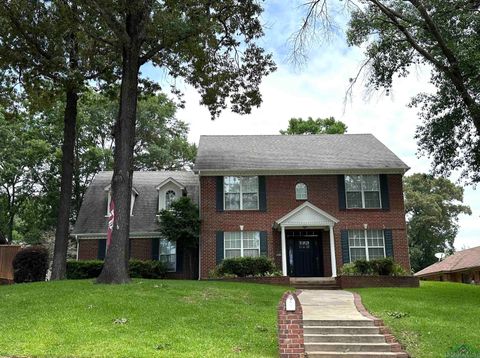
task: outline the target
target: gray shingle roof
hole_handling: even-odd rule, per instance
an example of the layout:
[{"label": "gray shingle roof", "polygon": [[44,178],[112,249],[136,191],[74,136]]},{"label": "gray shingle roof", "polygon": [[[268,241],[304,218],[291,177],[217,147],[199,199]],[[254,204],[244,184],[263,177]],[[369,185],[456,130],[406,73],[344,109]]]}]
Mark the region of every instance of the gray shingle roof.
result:
[{"label": "gray shingle roof", "polygon": [[223,135],[201,136],[196,160],[195,171],[262,170],[323,170],[328,171],[358,169],[382,169],[397,170],[401,172],[408,170],[408,166],[374,136],[370,134],[344,134],[340,135]]},{"label": "gray shingle roof", "polygon": [[[133,181],[134,188],[138,191],[130,223],[130,233],[142,233],[158,231],[157,215],[158,207],[158,195],[157,186],[168,178],[172,178],[185,186],[188,195],[194,202],[198,204],[198,176],[191,172],[181,171],[152,171],[148,172],[134,172]],[[96,234],[101,233],[106,235],[108,218],[105,217],[107,209],[107,195],[105,189],[111,182],[112,172],[101,172],[97,174],[87,190],[76,222],[72,234]]]}]

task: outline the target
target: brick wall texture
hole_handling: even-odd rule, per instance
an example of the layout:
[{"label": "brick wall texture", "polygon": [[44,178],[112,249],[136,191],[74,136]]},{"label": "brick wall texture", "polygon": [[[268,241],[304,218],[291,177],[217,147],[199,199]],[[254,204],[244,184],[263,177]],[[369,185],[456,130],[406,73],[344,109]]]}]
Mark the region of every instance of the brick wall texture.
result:
[{"label": "brick wall texture", "polygon": [[[278,322],[278,335],[279,357],[284,358],[300,358],[305,356],[303,320],[303,310],[296,294],[292,293],[286,292],[282,297],[279,303],[277,312]],[[295,300],[296,304],[295,311],[286,311],[286,300],[291,295]]]},{"label": "brick wall texture", "polygon": [[[409,271],[410,267],[404,210],[402,175],[388,175],[389,198],[390,206],[389,210],[375,209],[355,209],[339,210],[337,179],[337,175],[278,175],[276,176],[266,176],[267,210],[263,212],[257,211],[229,211],[217,212],[216,207],[216,177],[200,176],[201,230],[200,246],[201,268],[201,278],[207,278],[210,271],[216,267],[216,231],[239,231],[239,226],[243,225],[245,231],[267,231],[268,256],[274,259],[278,266],[281,267],[281,233],[272,227],[275,222],[305,201],[295,199],[295,185],[299,182],[305,183],[308,188],[308,201],[333,216],[339,220],[334,229],[335,248],[337,268],[342,266],[340,231],[344,229],[364,229],[363,224],[368,224],[368,229],[391,229],[393,238],[394,260],[400,264]],[[326,230],[323,234],[323,252],[325,276],[331,276],[329,234]]]}]

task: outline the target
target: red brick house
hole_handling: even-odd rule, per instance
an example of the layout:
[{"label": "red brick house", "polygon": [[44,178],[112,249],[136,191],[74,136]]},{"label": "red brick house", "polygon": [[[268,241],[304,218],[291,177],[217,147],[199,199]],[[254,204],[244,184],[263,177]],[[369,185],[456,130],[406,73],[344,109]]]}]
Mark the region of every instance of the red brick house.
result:
[{"label": "red brick house", "polygon": [[[228,257],[265,255],[272,258],[285,276],[303,276],[335,277],[343,264],[361,258],[369,259],[390,256],[406,269],[410,269],[403,200],[402,176],[409,167],[372,135],[335,135],[287,136],[280,135],[260,136],[201,136],[194,172],[136,172],[133,179],[131,231],[131,258],[156,259],[171,262],[172,277],[194,277],[195,268],[183,266],[185,259],[181,248],[162,239],[158,233],[158,210],[180,195],[187,195],[199,204],[201,221],[198,276],[204,280],[219,262]],[[110,172],[98,174],[86,194],[73,234],[78,240],[78,259],[104,258]]]},{"label": "red brick house", "polygon": [[463,250],[456,253],[415,273],[415,276],[423,280],[445,281],[466,283],[469,284],[473,283],[480,284],[480,246]]}]

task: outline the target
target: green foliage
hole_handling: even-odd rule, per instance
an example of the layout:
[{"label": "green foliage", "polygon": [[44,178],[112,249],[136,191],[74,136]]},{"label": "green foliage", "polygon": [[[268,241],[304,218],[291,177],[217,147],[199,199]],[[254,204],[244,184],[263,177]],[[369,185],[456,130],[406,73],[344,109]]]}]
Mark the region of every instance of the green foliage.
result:
[{"label": "green foliage", "polygon": [[[129,260],[129,272],[130,276],[135,278],[156,279],[160,279],[165,277],[167,272],[167,266],[162,262],[156,261]],[[66,279],[89,279],[98,277],[103,267],[103,261],[99,260],[87,260],[83,261],[67,261]]]},{"label": "green foliage", "polygon": [[365,49],[366,65],[368,72],[367,86],[377,89],[383,88],[389,91],[395,77],[407,77],[420,63],[431,71],[431,82],[436,89],[435,93],[421,93],[414,98],[411,105],[419,108],[422,124],[418,127],[416,136],[421,152],[432,158],[434,172],[446,175],[455,170],[461,169],[464,178],[468,178],[475,182],[480,180],[479,136],[480,132],[480,83],[478,79],[480,40],[477,31],[480,25],[480,15],[477,2],[436,0],[420,1],[404,1],[391,0],[378,2],[367,1],[365,6],[355,8],[351,17],[347,34],[349,44]]},{"label": "green foliage", "polygon": [[278,271],[272,259],[263,256],[257,257],[239,257],[227,259],[224,260],[217,266],[215,274],[219,277],[230,276],[242,277],[255,276],[269,276],[273,275]]},{"label": "green foliage", "polygon": [[436,262],[435,253],[441,252],[454,253],[454,241],[458,231],[458,215],[463,214],[472,214],[469,206],[463,205],[463,188],[444,178],[435,178],[430,175],[416,173],[404,178],[405,207],[407,216],[407,230],[409,242],[411,264],[414,272],[418,271]]},{"label": "green foliage", "polygon": [[340,275],[350,276],[365,275],[370,276],[374,275],[389,276],[404,276],[409,275],[402,266],[397,263],[396,264],[392,258],[385,258],[381,259],[377,259],[368,261],[366,260],[357,260],[351,263],[343,265],[340,271]]},{"label": "green foliage", "polygon": [[30,282],[45,281],[46,275],[48,268],[48,250],[42,246],[32,246],[23,249],[18,252],[14,258],[13,262],[12,262],[14,274],[14,279],[15,283],[25,283]]},{"label": "green foliage", "polygon": [[315,134],[343,134],[347,131],[347,127],[345,123],[338,121],[333,117],[323,118],[318,118],[314,120],[311,116],[306,121],[301,118],[291,118],[287,130],[281,130],[280,133],[284,135]]},{"label": "green foliage", "polygon": [[169,241],[180,242],[187,247],[195,248],[198,247],[200,228],[199,210],[197,205],[195,205],[189,197],[182,197],[174,201],[169,209],[161,210],[159,214],[159,219],[161,223],[160,228],[161,235]]}]

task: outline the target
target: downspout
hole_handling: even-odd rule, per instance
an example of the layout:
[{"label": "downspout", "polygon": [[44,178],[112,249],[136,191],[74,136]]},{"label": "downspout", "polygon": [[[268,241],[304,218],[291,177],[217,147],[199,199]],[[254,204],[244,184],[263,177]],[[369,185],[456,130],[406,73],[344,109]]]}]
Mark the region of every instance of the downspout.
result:
[{"label": "downspout", "polygon": [[[198,256],[198,279],[200,282],[201,278],[201,248],[202,242],[201,238],[202,238],[201,234],[201,230],[200,228],[199,237]],[[200,174],[200,170],[198,173],[199,182],[198,180],[199,185],[198,196],[199,210],[199,214],[200,224],[202,228],[202,219],[201,200],[201,189]]]},{"label": "downspout", "polygon": [[75,235],[76,245],[77,245],[76,250],[76,261],[80,260],[79,259],[79,242],[78,235]]}]

